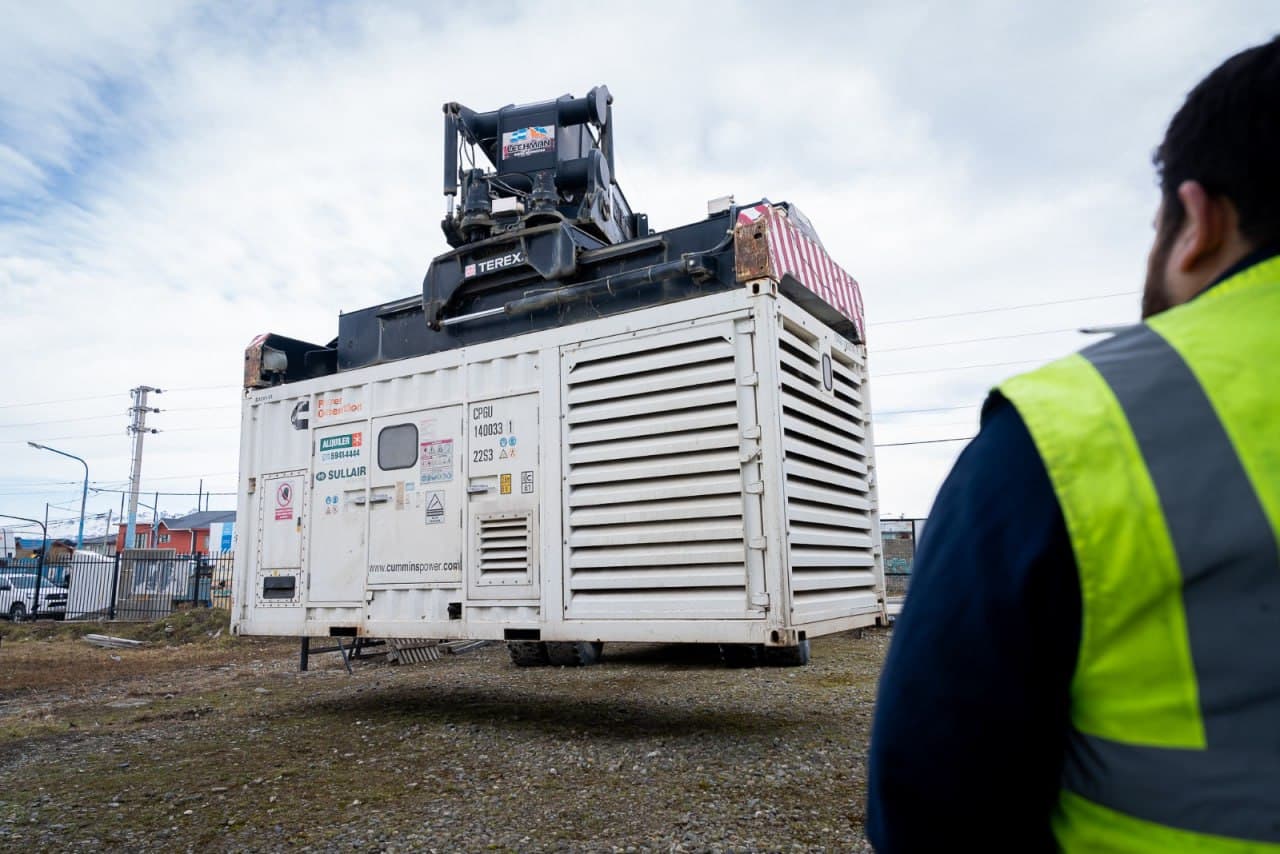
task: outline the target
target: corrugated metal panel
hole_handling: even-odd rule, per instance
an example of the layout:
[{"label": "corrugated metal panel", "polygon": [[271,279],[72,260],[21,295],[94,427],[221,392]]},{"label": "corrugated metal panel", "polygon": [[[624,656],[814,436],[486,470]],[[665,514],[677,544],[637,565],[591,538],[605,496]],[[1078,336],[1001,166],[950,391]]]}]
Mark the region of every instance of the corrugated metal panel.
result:
[{"label": "corrugated metal panel", "polygon": [[[827,347],[815,336],[783,319],[779,334],[781,395],[788,544],[792,592],[792,622],[798,624],[845,615],[875,605],[877,600],[871,488],[868,481],[867,425],[860,390],[863,372],[855,356]],[[831,388],[824,388],[823,355],[831,359]]]},{"label": "corrugated metal panel", "polygon": [[373,409],[370,414],[376,416],[409,412],[423,408],[426,401],[445,402],[463,399],[465,375],[460,365],[450,365],[430,370],[376,380],[371,383],[371,394]]},{"label": "corrugated metal panel", "polygon": [[565,473],[567,516],[566,614],[571,618],[612,618],[616,619],[742,617],[746,609],[746,577],[736,358],[732,325],[723,323],[567,352],[563,372],[565,412]]}]

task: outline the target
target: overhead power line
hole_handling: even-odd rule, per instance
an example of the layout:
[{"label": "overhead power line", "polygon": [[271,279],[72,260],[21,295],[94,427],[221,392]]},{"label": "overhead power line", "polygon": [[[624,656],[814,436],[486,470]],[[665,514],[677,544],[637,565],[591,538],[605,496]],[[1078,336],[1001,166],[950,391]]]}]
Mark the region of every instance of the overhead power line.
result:
[{"label": "overhead power line", "polygon": [[[81,416],[40,420],[36,421],[5,423],[0,423],[0,429],[37,426],[43,426],[53,424],[74,423],[103,420],[116,420],[128,415],[127,408],[126,410],[109,414]],[[186,412],[213,411],[218,410],[240,409],[240,405],[226,405],[164,408],[161,413],[168,414]]]},{"label": "overhead power line", "polygon": [[239,471],[229,471],[231,472],[208,473],[151,477],[146,478],[147,483],[157,480],[166,480],[187,479],[194,480],[202,478],[210,478],[226,476],[238,476]]},{"label": "overhead power line", "polygon": [[[62,524],[79,521],[79,514],[67,517],[51,518],[47,521],[49,525]],[[4,524],[0,527],[10,530],[26,528],[39,528],[39,523],[26,523],[24,524]]]},{"label": "overhead power line", "polygon": [[[123,436],[123,432],[114,432],[105,434],[77,435],[42,437],[39,440],[43,442],[85,439],[106,438]],[[0,444],[26,444],[28,440],[22,439],[16,440],[0,440]]]},{"label": "overhead power line", "polygon": [[[231,496],[239,494],[233,491],[219,491],[217,492],[206,490],[202,492],[173,492],[161,490],[157,492],[161,497],[170,496]],[[100,493],[126,494],[130,491],[126,489],[118,489],[96,488],[91,487],[90,491]],[[144,489],[142,494],[152,494]]]},{"label": "overhead power line", "polygon": [[1056,357],[1037,358],[1002,362],[952,366],[937,368],[901,371],[878,374],[873,373],[873,377],[877,379],[898,376],[938,373],[963,370],[996,367],[1002,367],[1032,364],[1042,364]]},{"label": "overhead power line", "polygon": [[938,444],[969,441],[975,436],[966,436],[964,437],[959,437],[940,439],[922,440],[888,443],[876,443],[875,447],[879,448],[886,447],[896,447],[916,445]]},{"label": "overhead power line", "polygon": [[[0,404],[0,409],[27,408],[112,399],[125,399],[129,394],[129,390],[122,390],[117,393],[69,398],[33,401],[15,402]],[[168,388],[164,390],[166,394],[183,392],[237,389],[241,386],[233,385],[209,385],[207,386],[200,386]]]},{"label": "overhead power line", "polygon": [[1068,327],[1059,329],[1010,334],[994,336],[946,341],[911,345],[874,350],[873,353],[887,353],[977,343],[1068,333],[1076,333],[1080,331],[1079,327]]},{"label": "overhead power line", "polygon": [[123,398],[127,392],[116,394],[91,396],[85,397],[54,400],[0,404],[0,409],[22,408],[69,403],[75,403],[89,401],[109,399]]},{"label": "overhead power line", "polygon": [[993,313],[1098,300],[1113,298],[1124,296],[1135,298],[1139,295],[1132,291],[1123,291],[1110,293],[1048,301],[993,307],[933,315],[873,322],[868,325],[875,327],[931,320],[944,319]]},{"label": "overhead power line", "polygon": [[877,430],[926,429],[935,430],[939,428],[956,426],[963,427],[971,427],[975,425],[975,420],[966,420],[962,421],[940,422],[914,422],[906,421],[877,424]]},{"label": "overhead power line", "polygon": [[166,394],[170,393],[194,391],[221,390],[239,389],[242,386],[234,385],[211,385],[207,386],[181,387],[174,388],[167,386],[164,390]]},{"label": "overhead power line", "polygon": [[163,433],[189,432],[206,432],[232,430],[236,430],[240,429],[240,424],[234,424],[236,425],[218,426],[190,427],[166,428],[161,431]]},{"label": "overhead power line", "polygon": [[982,404],[976,403],[942,407],[889,410],[873,410],[873,416],[926,413],[950,411],[979,408]]},{"label": "overhead power line", "polygon": [[38,479],[14,478],[2,478],[6,486],[12,487],[19,486],[23,487],[46,486],[63,486],[72,485],[79,486],[84,482],[80,480],[73,481],[67,480],[62,481],[37,478]]},{"label": "overhead power line", "polygon": [[116,420],[122,418],[125,413],[118,412],[108,415],[100,415],[66,418],[50,419],[37,421],[0,424],[0,429],[35,426],[54,424],[70,423],[101,420]]},{"label": "overhead power line", "polygon": [[[240,429],[240,424],[227,425],[192,427],[160,428],[158,433],[195,432],[213,432]],[[118,437],[126,434],[119,432],[102,434],[82,434],[46,437],[39,437],[39,441],[45,442]],[[9,439],[0,441],[0,445],[9,444],[25,444],[27,439]]]}]

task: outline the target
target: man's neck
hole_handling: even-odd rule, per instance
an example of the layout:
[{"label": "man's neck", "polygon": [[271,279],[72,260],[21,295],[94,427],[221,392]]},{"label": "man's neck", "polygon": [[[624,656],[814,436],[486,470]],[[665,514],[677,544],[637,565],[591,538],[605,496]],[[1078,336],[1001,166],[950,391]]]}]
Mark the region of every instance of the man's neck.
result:
[{"label": "man's neck", "polygon": [[1207,291],[1249,268],[1280,254],[1280,243],[1272,243],[1256,249],[1251,249],[1219,274],[1197,294]]}]

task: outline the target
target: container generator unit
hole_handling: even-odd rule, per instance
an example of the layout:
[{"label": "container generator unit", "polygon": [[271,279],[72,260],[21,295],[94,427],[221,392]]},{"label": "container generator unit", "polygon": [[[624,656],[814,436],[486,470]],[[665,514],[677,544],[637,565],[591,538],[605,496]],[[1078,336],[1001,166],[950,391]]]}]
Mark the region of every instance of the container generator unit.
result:
[{"label": "container generator unit", "polygon": [[324,346],[272,334],[258,336],[246,350],[232,626],[240,635],[506,641],[516,664],[589,664],[608,641],[718,644],[729,663],[805,663],[810,637],[874,624],[884,618],[884,591],[862,305],[857,283],[828,255],[810,222],[793,205],[714,200],[704,220],[655,233],[630,207],[615,179],[611,95],[602,85],[585,95],[482,112],[445,104],[444,235],[451,249],[432,261],[419,295],[339,315],[337,339]]}]

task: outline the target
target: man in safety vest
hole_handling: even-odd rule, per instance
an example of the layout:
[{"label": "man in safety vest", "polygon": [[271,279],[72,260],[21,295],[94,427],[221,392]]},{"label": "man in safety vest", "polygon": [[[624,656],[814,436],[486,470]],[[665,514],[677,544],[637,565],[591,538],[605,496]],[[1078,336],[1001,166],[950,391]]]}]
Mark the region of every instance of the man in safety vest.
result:
[{"label": "man in safety vest", "polygon": [[1162,195],[1143,299],[1143,323],[1069,357],[1004,383],[987,399],[981,433],[962,454],[935,502],[881,683],[870,754],[869,835],[879,851],[1010,850],[1280,852],[1280,42],[1279,38],[1226,60],[1188,95],[1155,155]]}]

